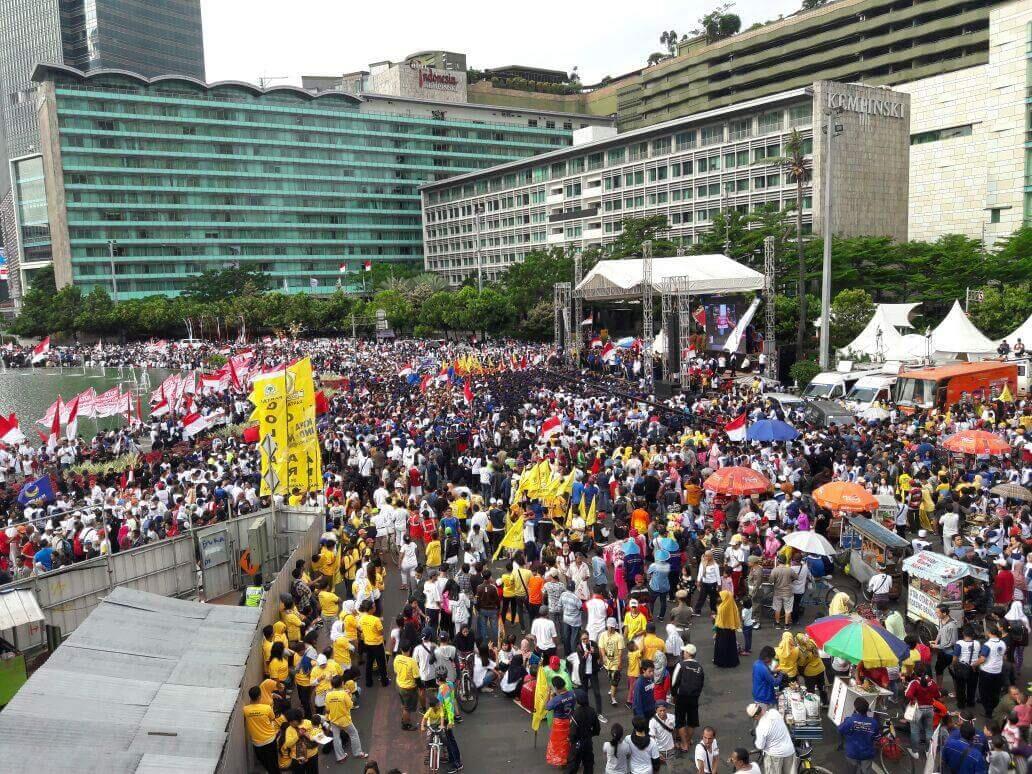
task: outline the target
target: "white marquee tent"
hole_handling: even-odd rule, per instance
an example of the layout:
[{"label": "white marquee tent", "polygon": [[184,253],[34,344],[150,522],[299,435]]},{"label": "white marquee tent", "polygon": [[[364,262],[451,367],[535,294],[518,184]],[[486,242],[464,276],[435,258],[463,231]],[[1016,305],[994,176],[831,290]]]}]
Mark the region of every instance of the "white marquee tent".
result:
[{"label": "white marquee tent", "polygon": [[963,356],[976,356],[994,354],[996,350],[996,344],[979,331],[968,318],[957,300],[943,321],[931,332],[931,345],[932,357],[937,360],[955,358]]},{"label": "white marquee tent", "polygon": [[878,309],[882,310],[890,324],[898,328],[914,328],[913,324],[908,320],[910,315],[916,307],[920,306],[921,302],[912,302],[908,303],[886,304],[879,304]]},{"label": "white marquee tent", "polygon": [[[658,296],[663,292],[665,281],[668,277],[688,276],[690,294],[744,293],[761,290],[765,281],[762,274],[724,255],[694,255],[657,258],[653,259],[653,292]],[[595,266],[575,289],[575,293],[588,300],[602,301],[640,299],[642,294],[643,262],[640,258],[601,261]]]},{"label": "white marquee tent", "polygon": [[897,331],[894,323],[887,312],[884,305],[878,305],[864,330],[849,345],[837,351],[841,358],[859,358],[867,356],[873,359],[884,359],[888,357],[887,352],[898,350],[902,345],[904,337]]},{"label": "white marquee tent", "polygon": [[1016,341],[1020,339],[1027,349],[1032,341],[1032,314],[1020,326],[1004,339],[1010,344],[1012,348]]}]

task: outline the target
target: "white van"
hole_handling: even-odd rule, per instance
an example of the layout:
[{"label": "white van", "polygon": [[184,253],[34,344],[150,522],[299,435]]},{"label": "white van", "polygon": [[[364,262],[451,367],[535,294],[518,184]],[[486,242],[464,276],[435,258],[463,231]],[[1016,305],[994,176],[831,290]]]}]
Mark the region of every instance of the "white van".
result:
[{"label": "white van", "polygon": [[808,399],[815,399],[836,400],[844,398],[854,385],[863,376],[863,372],[851,372],[847,373],[832,371],[819,373],[806,386],[802,393],[802,397]]},{"label": "white van", "polygon": [[845,403],[847,407],[859,413],[877,403],[890,402],[892,393],[892,389],[897,380],[897,375],[881,374],[862,376],[845,396]]}]

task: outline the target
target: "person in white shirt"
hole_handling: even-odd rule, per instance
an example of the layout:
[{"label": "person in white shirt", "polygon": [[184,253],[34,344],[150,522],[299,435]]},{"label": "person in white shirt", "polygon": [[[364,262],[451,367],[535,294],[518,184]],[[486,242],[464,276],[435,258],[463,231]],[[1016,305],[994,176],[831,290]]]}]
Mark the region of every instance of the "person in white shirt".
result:
[{"label": "person in white shirt", "polygon": [[779,712],[760,703],[750,703],[746,709],[747,715],[755,721],[755,744],[757,749],[764,753],[764,774],[796,774],[797,760],[794,744],[784,719]]},{"label": "person in white shirt", "polygon": [[736,774],[761,774],[761,770],[758,764],[750,760],[749,751],[745,748],[736,748],[730,757],[729,762]]},{"label": "person in white shirt", "polygon": [[719,761],[719,748],[715,734],[715,729],[707,725],[703,730],[702,739],[695,747],[694,758],[698,774],[717,774]]},{"label": "person in white shirt", "polygon": [[652,774],[655,770],[654,764],[661,759],[658,747],[655,742],[648,734],[648,723],[644,717],[637,716],[632,720],[633,732],[629,739],[628,751],[629,751],[627,771],[631,774]]},{"label": "person in white shirt", "polygon": [[665,757],[672,757],[675,745],[673,734],[674,729],[673,718],[669,713],[667,702],[657,702],[656,713],[649,722],[649,730],[650,736],[655,743],[661,755]]},{"label": "person in white shirt", "polygon": [[531,633],[534,637],[537,645],[542,654],[545,663],[556,653],[556,641],[558,634],[555,624],[549,617],[547,605],[543,605],[539,608],[538,615],[534,620],[531,627]]}]

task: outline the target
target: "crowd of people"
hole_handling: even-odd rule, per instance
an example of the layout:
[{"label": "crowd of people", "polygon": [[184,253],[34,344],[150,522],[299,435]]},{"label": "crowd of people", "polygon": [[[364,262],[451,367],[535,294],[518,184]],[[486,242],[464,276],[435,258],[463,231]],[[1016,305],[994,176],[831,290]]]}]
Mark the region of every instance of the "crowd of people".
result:
[{"label": "crowd of people", "polygon": [[[979,628],[942,625],[934,642],[924,642],[874,586],[875,605],[858,610],[911,645],[911,655],[895,667],[859,670],[859,677],[881,683],[912,710],[910,752],[922,756],[934,734],[946,733],[938,748],[947,762],[966,744],[955,772],[999,771],[1000,761],[1024,763],[1032,711],[1021,688],[1022,657],[1028,634],[1028,561],[1032,517],[1027,504],[989,491],[1002,481],[1027,486],[1032,478],[1032,412],[1023,401],[965,405],[907,415],[888,405],[886,420],[819,428],[766,399],[761,380],[731,379],[704,363],[705,389],[654,402],[633,379],[608,381],[564,367],[555,351],[526,345],[277,340],[252,347],[255,363],[269,367],[309,355],[330,396],[319,422],[326,485],[318,492],[288,492],[283,500],[323,507],[327,530],[317,554],[297,568],[278,623],[263,633],[267,679],[248,690],[247,727],[259,761],[269,771],[316,770],[320,748],[330,748],[338,761],[367,755],[353,719],[365,689],[397,691],[399,733],[435,735],[447,753],[449,771],[462,771],[463,715],[455,696],[461,675],[468,671],[477,690],[509,699],[547,721],[546,763],[570,771],[593,771],[600,750],[606,771],[639,774],[686,756],[702,774],[756,770],[746,745],[721,753],[716,725],[700,705],[714,684],[713,670],[751,670],[752,692],[747,708],[767,774],[793,772],[798,763],[790,726],[778,708],[778,694],[795,683],[826,699],[830,680],[852,666],[824,652],[804,628],[814,617],[807,595],[817,579],[841,573],[830,561],[794,550],[785,539],[796,531],[829,535],[841,516],[817,505],[812,490],[832,480],[850,481],[900,501],[891,526],[917,549],[939,550],[987,571],[990,580],[969,589]],[[76,476],[59,456],[30,445],[0,452],[6,483],[0,562],[12,576],[133,547],[260,507],[257,448],[239,438],[204,438],[183,445],[172,416],[113,433],[107,455],[146,446],[134,470],[98,477]],[[860,703],[840,728],[847,758],[864,771],[883,724]],[[791,421],[801,433],[793,442],[732,442],[723,425],[740,415]],[[955,459],[940,446],[946,435],[969,427],[990,429],[1011,446],[1003,456]],[[747,497],[721,496],[703,486],[710,473],[733,464],[751,468],[770,479],[770,491]],[[15,500],[22,479],[49,472],[56,492],[53,503],[21,506]],[[239,390],[197,396],[202,410],[244,418],[249,410]],[[147,353],[154,365],[203,368],[208,349],[191,347],[184,354]],[[753,635],[765,625],[777,631],[777,645],[753,649]],[[852,613],[858,594],[839,594],[828,612]],[[109,346],[92,353],[108,363],[132,356]],[[402,597],[397,607],[384,607],[392,584]],[[101,440],[64,443],[79,454]]]}]

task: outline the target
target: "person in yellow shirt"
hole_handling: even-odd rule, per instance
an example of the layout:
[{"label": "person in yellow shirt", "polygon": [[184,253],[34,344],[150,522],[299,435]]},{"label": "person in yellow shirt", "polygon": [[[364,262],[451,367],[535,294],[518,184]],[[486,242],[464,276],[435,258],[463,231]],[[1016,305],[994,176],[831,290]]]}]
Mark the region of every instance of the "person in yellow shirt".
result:
[{"label": "person in yellow shirt", "polygon": [[641,673],[642,651],[637,646],[634,641],[630,639],[626,641],[627,657],[627,666],[628,688],[626,703],[630,705],[632,701],[635,682]]},{"label": "person in yellow shirt", "polygon": [[373,670],[375,665],[379,672],[381,684],[386,688],[390,683],[387,671],[387,662],[384,644],[383,623],[381,619],[373,614],[373,604],[370,599],[362,603],[359,621],[366,657],[365,674],[366,688],[371,687],[373,683]]},{"label": "person in yellow shirt", "polygon": [[775,649],[776,657],[778,662],[777,667],[777,671],[781,672],[786,678],[795,678],[799,672],[799,657],[800,653],[794,637],[791,632],[786,631],[782,636],[782,640]]},{"label": "person in yellow shirt", "polygon": [[291,770],[298,764],[302,763],[306,760],[305,751],[299,746],[300,738],[299,729],[301,722],[304,718],[302,710],[295,708],[291,708],[284,714],[285,722],[281,727],[277,735],[276,744],[278,755],[278,766],[281,771]]},{"label": "person in yellow shirt", "polygon": [[331,686],[326,695],[326,715],[331,727],[335,757],[338,763],[345,761],[349,756],[344,751],[341,735],[342,731],[347,733],[352,754],[356,758],[363,759],[369,756],[363,752],[359,735],[357,729],[352,721],[351,713],[354,703],[351,693],[344,686],[343,676],[336,675],[331,678]]},{"label": "person in yellow shirt", "polygon": [[256,759],[269,773],[278,771],[277,749],[275,743],[282,719],[278,719],[271,705],[261,700],[262,689],[257,686],[249,688],[250,703],[243,706],[242,711],[245,721],[246,732],[255,752]]},{"label": "person in yellow shirt", "polygon": [[331,540],[327,540],[320,549],[317,560],[313,562],[313,570],[317,572],[323,578],[327,579],[331,585],[334,577],[340,568],[340,558],[337,552],[337,545],[335,541]]},{"label": "person in yellow shirt", "polygon": [[506,572],[501,575],[500,580],[502,595],[500,613],[501,621],[515,620],[517,614],[515,598],[515,577],[513,563],[509,561],[506,566]]},{"label": "person in yellow shirt", "polygon": [[292,646],[296,643],[300,643],[302,639],[302,630],[304,626],[304,621],[294,604],[293,600],[284,602],[280,614],[280,620],[286,625],[286,636],[288,641]]},{"label": "person in yellow shirt", "polygon": [[313,724],[311,720],[307,718],[301,721],[298,731],[301,738],[298,748],[299,756],[303,754],[305,761],[304,768],[300,770],[307,774],[318,774],[319,764],[318,757],[321,751],[321,745],[318,740],[319,738],[326,739],[322,735],[322,728]]},{"label": "person in yellow shirt", "polygon": [[295,680],[301,705],[305,711],[306,718],[312,715],[312,699],[314,682],[312,678],[312,671],[319,656],[316,646],[318,639],[318,631],[310,631],[305,636],[300,658],[297,664],[295,674]]},{"label": "person in yellow shirt", "polygon": [[356,648],[354,644],[343,632],[332,642],[332,654],[333,660],[341,666],[346,671],[351,668],[352,662],[352,654]]},{"label": "person in yellow shirt", "polygon": [[637,599],[631,599],[629,603],[628,610],[624,618],[624,635],[627,642],[629,643],[635,640],[645,632],[648,621],[644,613],[640,611]]},{"label": "person in yellow shirt", "polygon": [[431,541],[427,543],[425,550],[425,565],[427,570],[440,568],[442,561],[442,547],[441,542],[435,534]]},{"label": "person in yellow shirt", "polygon": [[335,660],[329,660],[326,654],[319,654],[316,665],[312,670],[312,680],[314,687],[314,704],[320,712],[325,708],[325,698],[331,686],[331,680],[334,675],[343,675],[343,670]]},{"label": "person in yellow shirt", "polygon": [[411,730],[411,712],[415,711],[417,705],[419,669],[418,664],[412,656],[413,650],[411,644],[407,644],[402,653],[395,656],[393,664],[395,680],[399,695],[402,708],[401,717],[401,730]]},{"label": "person in yellow shirt", "polygon": [[318,600],[321,614],[324,619],[324,625],[328,628],[332,626],[333,620],[339,617],[341,598],[327,585],[318,592]]},{"label": "person in yellow shirt", "polygon": [[459,494],[451,505],[452,512],[461,525],[465,525],[469,512],[469,502],[465,497],[465,495]]},{"label": "person in yellow shirt", "polygon": [[625,648],[625,641],[619,630],[616,618],[608,618],[606,622],[606,630],[598,636],[598,645],[602,668],[606,670],[609,680],[609,693],[612,706],[617,706],[617,691],[621,682],[622,655]]},{"label": "person in yellow shirt", "polygon": [[270,678],[266,678],[259,684],[260,694],[259,701],[275,709],[278,703],[283,700],[285,693],[285,688],[283,682]]},{"label": "person in yellow shirt", "polygon": [[533,574],[527,567],[517,567],[513,573],[513,590],[514,594],[513,603],[521,625],[524,631],[529,631],[530,623],[530,613],[528,601],[529,595],[529,585]]},{"label": "person in yellow shirt", "polygon": [[656,653],[665,651],[665,641],[655,634],[656,628],[655,622],[648,622],[646,625],[646,633],[642,642],[642,656],[644,660],[654,661]]},{"label": "person in yellow shirt", "polygon": [[266,666],[266,673],[268,677],[286,683],[289,677],[294,654],[286,649],[282,642],[275,642],[272,647],[269,660]]}]

